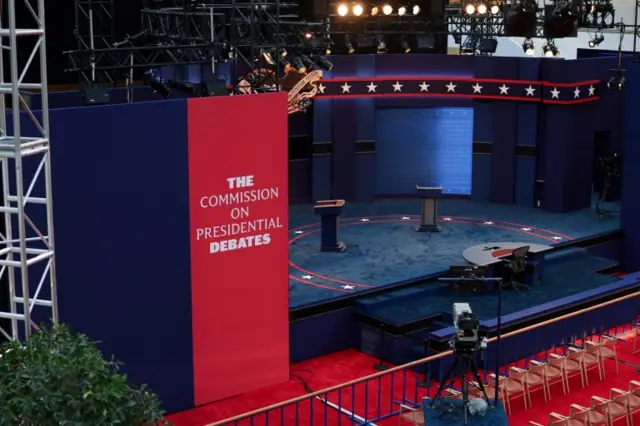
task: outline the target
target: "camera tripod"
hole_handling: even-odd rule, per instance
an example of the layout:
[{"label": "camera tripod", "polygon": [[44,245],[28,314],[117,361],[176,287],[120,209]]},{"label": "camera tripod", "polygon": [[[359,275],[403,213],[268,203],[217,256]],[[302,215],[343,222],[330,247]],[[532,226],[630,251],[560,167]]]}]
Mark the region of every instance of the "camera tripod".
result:
[{"label": "camera tripod", "polygon": [[454,354],[454,361],[446,374],[440,382],[439,388],[430,405],[432,409],[437,400],[442,397],[442,393],[447,386],[452,386],[456,377],[461,380],[463,419],[463,424],[466,426],[468,422],[469,388],[469,381],[467,376],[470,372],[473,376],[487,404],[489,404],[489,399],[486,390],[478,372],[477,368],[473,359],[473,351],[468,353]]}]

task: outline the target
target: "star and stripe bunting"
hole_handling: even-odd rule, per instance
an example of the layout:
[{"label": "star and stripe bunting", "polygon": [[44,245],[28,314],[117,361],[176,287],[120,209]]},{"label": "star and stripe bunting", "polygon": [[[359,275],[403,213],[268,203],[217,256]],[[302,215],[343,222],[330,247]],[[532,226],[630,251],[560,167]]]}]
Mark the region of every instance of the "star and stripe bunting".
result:
[{"label": "star and stripe bunting", "polygon": [[389,77],[357,78],[341,78],[323,79],[317,84],[318,90],[316,99],[340,99],[363,98],[398,97],[449,97],[546,103],[568,105],[595,101],[599,99],[598,92],[600,80],[593,80],[570,83],[558,83],[543,81],[488,79],[433,77]]}]

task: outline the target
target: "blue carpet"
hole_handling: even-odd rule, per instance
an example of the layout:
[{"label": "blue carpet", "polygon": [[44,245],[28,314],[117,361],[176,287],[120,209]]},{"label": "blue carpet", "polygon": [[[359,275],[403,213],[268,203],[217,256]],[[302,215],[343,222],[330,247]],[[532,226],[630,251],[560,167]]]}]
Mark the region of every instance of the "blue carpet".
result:
[{"label": "blue carpet", "polygon": [[473,245],[499,241],[518,241],[553,245],[571,239],[586,237],[619,228],[619,218],[613,215],[599,221],[592,209],[564,214],[553,214],[541,210],[491,204],[475,203],[467,200],[451,199],[443,200],[439,209],[444,232],[433,234],[413,232],[421,207],[418,199],[404,200],[385,200],[370,204],[347,204],[343,215],[342,240],[348,245],[345,253],[322,253],[318,250],[320,243],[317,220],[311,205],[297,205],[290,208],[290,305],[294,308],[329,300],[373,288],[430,275],[445,270],[452,264],[463,263],[462,250]]}]

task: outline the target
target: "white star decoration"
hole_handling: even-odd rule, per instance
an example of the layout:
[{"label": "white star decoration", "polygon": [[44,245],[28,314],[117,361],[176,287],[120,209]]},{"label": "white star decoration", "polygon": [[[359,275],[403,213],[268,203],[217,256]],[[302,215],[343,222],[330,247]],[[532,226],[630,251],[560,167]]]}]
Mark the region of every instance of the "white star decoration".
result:
[{"label": "white star decoration", "polygon": [[403,85],[398,82],[395,82],[397,83],[393,85],[394,89],[394,92],[401,92],[401,90],[403,86]]},{"label": "white star decoration", "polygon": [[556,236],[552,237],[554,240],[562,240],[562,237]]},{"label": "white star decoration", "polygon": [[362,222],[367,222],[371,220],[367,218],[363,218],[359,220]]},{"label": "white star decoration", "polygon": [[560,90],[559,92],[555,86],[553,90],[551,90],[552,98],[553,99],[559,99]]},{"label": "white star decoration", "polygon": [[495,223],[491,221],[487,221],[483,223],[486,225],[492,225]]},{"label": "white star decoration", "polygon": [[410,217],[402,217],[402,220],[410,220]]},{"label": "white star decoration", "polygon": [[321,83],[318,87],[319,92],[323,94],[324,94],[324,91],[326,87],[322,84]]},{"label": "white star decoration", "polygon": [[346,81],[342,87],[341,85],[342,91],[342,93],[350,93],[350,89],[351,87]]},{"label": "white star decoration", "polygon": [[510,88],[511,87],[507,87],[504,83],[500,88],[499,86],[500,94],[503,95],[508,95],[508,91]]},{"label": "white star decoration", "polygon": [[475,82],[477,83],[473,86],[472,85],[473,91],[473,93],[481,93],[483,86],[480,86],[479,83]]},{"label": "white star decoration", "polygon": [[355,288],[354,286],[349,285],[345,285],[341,287],[346,290],[351,290]]},{"label": "white star decoration", "polygon": [[298,230],[294,232],[296,233],[294,234],[301,234],[304,232],[300,230]]},{"label": "white star decoration", "polygon": [[452,219],[448,217],[446,217],[441,220],[447,221],[451,221]]},{"label": "white star decoration", "polygon": [[419,86],[421,90],[419,91],[424,92],[428,92],[428,88],[431,86],[428,84],[425,83],[427,82],[422,82],[421,86],[420,84]]},{"label": "white star decoration", "polygon": [[520,229],[525,232],[527,232],[531,231],[531,228],[529,228],[525,227],[525,228]]},{"label": "white star decoration", "polygon": [[310,275],[304,275],[303,274],[302,279],[307,280],[309,280],[313,277]]},{"label": "white star decoration", "polygon": [[528,88],[525,88],[526,92],[526,96],[534,96],[535,89],[530,84]]},{"label": "white star decoration", "polygon": [[373,92],[374,93],[376,92],[376,88],[379,87],[372,82],[371,81],[370,85],[366,86],[368,88],[368,92],[371,93]]},{"label": "white star decoration", "polygon": [[574,93],[574,99],[576,99],[580,97],[580,91],[579,87],[576,87],[573,93]]},{"label": "white star decoration", "polygon": [[455,87],[456,89],[457,85],[454,85],[453,82],[450,82],[447,86],[446,84],[447,90],[447,92],[455,92]]},{"label": "white star decoration", "polygon": [[595,92],[595,87],[592,85],[591,85],[588,90],[589,92],[589,96],[594,96]]}]

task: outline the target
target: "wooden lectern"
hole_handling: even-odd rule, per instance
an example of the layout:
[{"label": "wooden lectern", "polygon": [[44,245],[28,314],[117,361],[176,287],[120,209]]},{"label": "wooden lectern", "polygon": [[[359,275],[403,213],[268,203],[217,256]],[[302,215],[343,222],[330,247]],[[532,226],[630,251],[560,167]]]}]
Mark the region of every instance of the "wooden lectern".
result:
[{"label": "wooden lectern", "polygon": [[345,200],[328,200],[324,201],[318,201],[314,207],[314,213],[321,215],[321,246],[320,248],[322,252],[341,252],[346,249],[346,245],[340,241],[340,216],[342,208],[345,204]]},{"label": "wooden lectern", "polygon": [[437,218],[438,214],[437,210],[438,200],[441,196],[442,192],[442,187],[426,187],[416,186],[417,192],[421,199],[421,223],[415,230],[419,232],[440,232],[441,228],[437,223]]}]

